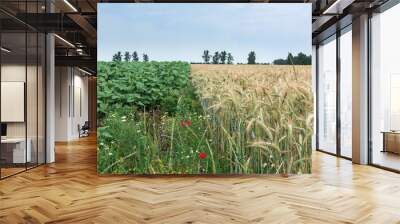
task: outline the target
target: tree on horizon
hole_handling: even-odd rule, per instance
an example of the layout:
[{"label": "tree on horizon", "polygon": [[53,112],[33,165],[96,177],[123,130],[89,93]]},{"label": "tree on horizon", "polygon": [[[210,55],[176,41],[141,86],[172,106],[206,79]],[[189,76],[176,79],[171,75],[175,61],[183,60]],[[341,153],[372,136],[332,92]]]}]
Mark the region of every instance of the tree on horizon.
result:
[{"label": "tree on horizon", "polygon": [[301,52],[299,53],[298,54],[298,55],[294,57],[294,62],[295,64],[304,65],[311,65],[312,62],[311,55],[307,56],[307,55]]},{"label": "tree on horizon", "polygon": [[256,55],[254,51],[251,51],[248,56],[248,64],[256,64]]},{"label": "tree on horizon", "polygon": [[234,59],[231,53],[228,53],[227,58],[227,64],[233,64]]},{"label": "tree on horizon", "polygon": [[215,64],[219,64],[220,56],[218,51],[217,50],[214,54],[214,56],[212,58],[212,63]]},{"label": "tree on horizon", "polygon": [[143,54],[143,60],[144,62],[148,62],[149,60],[149,58],[147,54]]},{"label": "tree on horizon", "polygon": [[227,52],[226,51],[222,51],[220,54],[220,62],[221,64],[225,64],[227,56]]},{"label": "tree on horizon", "polygon": [[139,61],[139,59],[138,55],[136,51],[135,50],[132,54],[132,61],[137,62]]},{"label": "tree on horizon", "polygon": [[301,52],[296,55],[298,56],[294,56],[289,52],[287,57],[285,58],[287,59],[275,59],[273,62],[273,64],[278,65],[311,65],[312,59],[311,55],[307,55]]},{"label": "tree on horizon", "polygon": [[121,62],[122,60],[122,55],[120,51],[117,52],[117,53],[113,55],[112,60],[113,61],[117,62]]},{"label": "tree on horizon", "polygon": [[124,61],[129,62],[131,60],[131,56],[129,52],[127,50],[124,55]]},{"label": "tree on horizon", "polygon": [[294,64],[293,55],[289,52],[286,60],[289,65],[293,65]]},{"label": "tree on horizon", "polygon": [[202,58],[203,58],[205,64],[209,64],[210,62],[211,55],[210,55],[208,50],[204,50]]}]

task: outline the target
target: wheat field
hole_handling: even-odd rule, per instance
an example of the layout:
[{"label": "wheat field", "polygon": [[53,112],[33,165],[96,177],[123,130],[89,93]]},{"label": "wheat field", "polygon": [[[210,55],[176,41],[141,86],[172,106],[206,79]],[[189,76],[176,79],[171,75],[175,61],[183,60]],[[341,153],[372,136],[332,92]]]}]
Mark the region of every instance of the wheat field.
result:
[{"label": "wheat field", "polygon": [[298,174],[311,172],[311,142],[313,123],[313,101],[311,89],[311,66],[247,65],[192,65],[191,77],[205,112],[210,118],[208,123],[214,148],[214,157],[221,158],[227,157],[225,165],[230,167],[230,173],[293,173]]}]

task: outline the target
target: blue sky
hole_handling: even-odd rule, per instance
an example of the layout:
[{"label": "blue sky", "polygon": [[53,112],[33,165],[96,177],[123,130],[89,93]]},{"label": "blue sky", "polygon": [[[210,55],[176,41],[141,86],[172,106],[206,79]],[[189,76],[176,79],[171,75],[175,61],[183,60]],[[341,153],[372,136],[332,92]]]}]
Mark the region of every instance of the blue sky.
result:
[{"label": "blue sky", "polygon": [[256,51],[257,62],[269,62],[278,58],[285,58],[288,52],[296,53],[301,52],[311,55],[311,4],[269,4],[251,3],[238,4],[234,3],[216,4],[161,4],[144,3],[140,4],[118,3],[99,3],[98,8],[98,61],[110,61],[114,53],[118,51],[136,51],[140,54],[147,53],[151,60],[164,61],[178,60],[196,62],[201,62],[203,50],[207,49],[212,52],[225,50],[232,53],[236,62],[247,62],[247,56],[250,51]]}]

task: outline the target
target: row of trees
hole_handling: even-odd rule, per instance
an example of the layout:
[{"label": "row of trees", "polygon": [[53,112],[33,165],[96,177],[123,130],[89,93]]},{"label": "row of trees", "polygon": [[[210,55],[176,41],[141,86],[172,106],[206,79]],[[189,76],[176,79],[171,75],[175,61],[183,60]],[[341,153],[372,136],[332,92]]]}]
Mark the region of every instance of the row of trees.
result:
[{"label": "row of trees", "polygon": [[290,53],[288,53],[288,55],[286,59],[277,59],[273,61],[273,64],[278,65],[311,65],[312,59],[311,60],[311,55],[308,56],[301,52],[296,55],[298,56],[294,56]]},{"label": "row of trees", "polygon": [[233,64],[234,59],[231,53],[224,51],[220,51],[222,52],[216,51],[211,57],[209,50],[204,50],[202,58],[203,58],[205,64],[210,64],[210,62],[213,64]]},{"label": "row of trees", "polygon": [[[228,52],[224,51],[219,52],[219,51],[214,52],[213,56],[212,57],[209,51],[210,50],[204,50],[202,57],[205,64],[233,64],[234,60],[234,58],[232,54]],[[248,64],[256,64],[256,55],[254,51],[251,51],[248,56]]]},{"label": "row of trees", "polygon": [[[137,62],[139,61],[139,57],[137,52],[135,51],[131,54],[127,51],[126,51],[123,56],[122,54],[119,50],[117,53],[113,55],[112,60],[113,61],[119,61],[119,62],[123,61],[130,62],[130,61]],[[149,60],[149,59],[148,55],[144,53],[142,56],[142,60],[145,62],[148,62]]]},{"label": "row of trees", "polygon": [[[232,54],[225,51],[218,52],[217,50],[211,57],[209,50],[204,50],[202,57],[203,59],[203,63],[206,64],[233,64],[234,59],[233,58]],[[311,55],[308,56],[301,52],[296,56],[294,56],[290,53],[288,53],[288,55],[286,59],[277,59],[273,61],[273,64],[280,65],[310,65],[311,63]],[[256,62],[256,55],[255,51],[250,51],[247,58],[247,64],[261,64]],[[268,63],[260,63],[263,64],[270,64]]]},{"label": "row of trees", "polygon": [[[234,58],[232,54],[226,51],[220,51],[222,52],[216,51],[212,56],[209,50],[204,50],[202,57],[204,64],[233,64]],[[273,61],[273,64],[278,65],[311,65],[311,55],[307,55],[301,52],[294,56],[293,57],[292,53],[288,53],[287,59],[277,59]],[[138,62],[139,58],[138,54],[135,50],[131,55],[127,50],[123,55],[119,50],[117,53],[112,56],[112,61],[123,61],[130,62],[128,61]],[[254,51],[250,51],[247,58],[247,64],[261,64],[256,62],[256,54]],[[142,56],[142,62],[146,62],[150,61],[148,55],[144,53]],[[264,64],[270,64],[268,63],[261,63]]]}]

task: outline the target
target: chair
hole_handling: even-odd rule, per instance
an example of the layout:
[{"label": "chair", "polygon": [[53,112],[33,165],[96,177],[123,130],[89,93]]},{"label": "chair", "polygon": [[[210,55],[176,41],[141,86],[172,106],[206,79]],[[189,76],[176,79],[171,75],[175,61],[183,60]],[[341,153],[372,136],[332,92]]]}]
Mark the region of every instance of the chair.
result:
[{"label": "chair", "polygon": [[90,127],[89,121],[85,121],[85,122],[80,128],[80,125],[78,125],[79,137],[79,138],[83,137],[87,137],[89,135],[89,131]]}]

